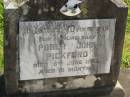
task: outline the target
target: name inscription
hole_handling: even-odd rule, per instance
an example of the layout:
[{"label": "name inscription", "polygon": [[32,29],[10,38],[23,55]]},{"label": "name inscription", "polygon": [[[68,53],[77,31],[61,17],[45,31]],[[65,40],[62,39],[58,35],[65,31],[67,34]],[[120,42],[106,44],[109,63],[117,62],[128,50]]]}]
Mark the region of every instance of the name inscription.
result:
[{"label": "name inscription", "polygon": [[73,20],[51,21],[46,21],[24,22],[20,22],[19,25],[19,43],[20,71],[20,80],[45,79],[44,78],[66,77],[69,76],[77,76],[93,74],[109,73],[110,72],[110,68],[112,55],[114,38],[115,28],[115,19],[91,19],[89,20]]}]

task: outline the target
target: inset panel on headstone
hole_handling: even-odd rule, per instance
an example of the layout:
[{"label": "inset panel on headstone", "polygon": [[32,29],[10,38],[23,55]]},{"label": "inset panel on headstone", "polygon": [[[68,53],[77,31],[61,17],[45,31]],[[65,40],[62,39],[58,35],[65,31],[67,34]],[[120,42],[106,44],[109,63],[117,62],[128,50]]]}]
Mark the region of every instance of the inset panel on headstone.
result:
[{"label": "inset panel on headstone", "polygon": [[19,33],[20,59],[20,80],[26,80],[39,79],[50,78],[63,77],[74,76],[89,75],[96,74],[109,73],[110,71],[111,60],[113,52],[112,53],[114,39],[115,27],[115,19],[94,19],[92,20],[74,20],[68,21],[70,20],[58,21],[47,21],[25,22],[20,22],[19,25],[19,29],[20,35]]}]

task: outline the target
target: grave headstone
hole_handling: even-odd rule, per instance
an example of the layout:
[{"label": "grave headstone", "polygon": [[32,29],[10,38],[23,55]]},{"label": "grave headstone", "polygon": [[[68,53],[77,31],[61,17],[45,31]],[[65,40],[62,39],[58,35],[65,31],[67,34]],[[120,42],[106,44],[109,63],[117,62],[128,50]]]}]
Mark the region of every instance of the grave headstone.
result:
[{"label": "grave headstone", "polygon": [[122,50],[125,32],[126,21],[127,17],[127,13],[128,7],[120,0],[57,0],[5,0],[5,65],[5,82],[6,90],[7,94],[27,93],[36,94],[40,94],[48,96],[71,95],[105,95],[110,93],[116,84],[118,78],[121,61]]}]

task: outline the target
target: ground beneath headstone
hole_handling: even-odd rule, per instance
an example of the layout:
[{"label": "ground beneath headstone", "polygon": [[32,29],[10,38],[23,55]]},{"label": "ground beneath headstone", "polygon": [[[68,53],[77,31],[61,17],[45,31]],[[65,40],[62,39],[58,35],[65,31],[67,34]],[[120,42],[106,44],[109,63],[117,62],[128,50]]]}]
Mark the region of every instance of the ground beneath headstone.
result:
[{"label": "ground beneath headstone", "polygon": [[125,69],[121,70],[119,78],[119,80],[124,89],[125,89],[126,93],[126,97],[130,97],[130,67],[129,69]]},{"label": "ground beneath headstone", "polygon": [[[119,80],[119,81],[125,90],[126,92],[126,97],[130,97],[130,68],[128,69],[122,69],[120,73]],[[4,86],[3,75],[2,77],[0,73],[0,97],[6,97],[8,96],[4,96],[4,89],[3,84]]]}]

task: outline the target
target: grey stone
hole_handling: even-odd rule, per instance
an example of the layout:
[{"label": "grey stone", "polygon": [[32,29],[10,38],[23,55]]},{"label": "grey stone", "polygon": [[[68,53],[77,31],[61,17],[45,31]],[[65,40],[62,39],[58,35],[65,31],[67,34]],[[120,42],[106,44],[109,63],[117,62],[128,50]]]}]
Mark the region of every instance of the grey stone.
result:
[{"label": "grey stone", "polygon": [[74,88],[80,88],[93,87],[95,83],[95,82],[97,79],[93,76],[87,76],[84,78],[79,78],[75,79],[72,81],[68,82],[65,88],[67,89]]},{"label": "grey stone", "polygon": [[[35,2],[35,0],[30,0],[26,2],[15,8],[18,8],[16,9],[6,9],[5,12],[5,39],[8,44],[6,44],[4,48],[5,54],[4,52],[5,58],[5,79],[6,93],[9,94],[16,94],[20,92],[25,93],[27,92],[25,91],[20,91],[26,87],[25,85],[28,85],[28,87],[32,87],[31,89],[27,91],[28,93],[39,92],[43,92],[43,88],[44,90],[43,96],[44,95],[53,96],[57,95],[61,96],[62,94],[67,95],[78,95],[79,97],[79,94],[86,95],[100,95],[109,94],[112,90],[112,89],[116,84],[118,78],[121,60],[122,50],[125,32],[125,29],[127,17],[127,13],[128,9],[126,5],[119,0],[85,0],[85,2],[81,6],[82,13],[77,16],[73,17],[67,17],[62,15],[59,11],[60,8],[65,4],[67,0],[62,0],[62,2],[59,0],[40,0],[39,2]],[[41,87],[41,80],[25,81],[19,81],[19,56],[17,52],[18,52],[18,42],[19,26],[18,26],[20,21],[34,21],[55,20],[67,20],[92,19],[107,19],[109,18],[115,18],[116,20],[116,24],[115,35],[114,40],[115,44],[113,48],[113,54],[111,66],[111,72],[108,74],[93,75],[97,78],[93,87],[82,88],[76,89],[69,89],[65,90],[65,87],[61,89],[55,91],[58,91],[56,92],[45,92],[55,88],[53,88],[53,84],[57,82],[60,83],[65,83],[66,85],[66,82],[76,80],[75,84],[76,82],[77,84],[77,79],[79,79],[84,82],[84,80],[83,80],[86,76],[71,77],[65,78],[54,78],[50,79],[42,80],[44,84]],[[56,11],[50,12],[53,10],[49,7],[53,6],[55,10]],[[79,81],[77,87],[81,87],[79,85]],[[27,8],[27,10],[25,9],[23,8]],[[29,7],[24,7],[27,6]],[[42,10],[45,9],[44,11]]]}]

